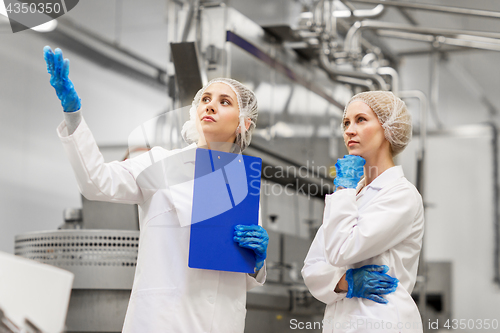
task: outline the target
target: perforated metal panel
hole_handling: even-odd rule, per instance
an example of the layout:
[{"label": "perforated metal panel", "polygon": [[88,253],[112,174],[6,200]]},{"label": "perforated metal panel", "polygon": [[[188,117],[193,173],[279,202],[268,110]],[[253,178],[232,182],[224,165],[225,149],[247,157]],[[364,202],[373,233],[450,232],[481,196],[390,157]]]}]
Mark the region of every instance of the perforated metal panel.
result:
[{"label": "perforated metal panel", "polygon": [[137,258],[139,239],[139,231],[105,230],[59,230],[57,231],[48,231],[36,232],[15,236],[15,254],[27,258],[62,268],[75,273],[74,288],[89,289],[131,289]]}]

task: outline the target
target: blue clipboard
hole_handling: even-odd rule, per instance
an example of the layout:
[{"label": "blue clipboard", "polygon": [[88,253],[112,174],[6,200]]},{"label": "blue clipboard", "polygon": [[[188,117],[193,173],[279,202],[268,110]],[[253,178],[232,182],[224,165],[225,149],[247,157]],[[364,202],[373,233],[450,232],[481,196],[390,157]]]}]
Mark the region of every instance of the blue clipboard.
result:
[{"label": "blue clipboard", "polygon": [[253,250],[242,248],[233,240],[234,232],[234,226],[241,224],[247,225],[258,224],[260,195],[262,158],[197,148],[196,154],[191,229],[188,267],[193,268],[248,273],[254,273],[255,261],[255,255]]}]

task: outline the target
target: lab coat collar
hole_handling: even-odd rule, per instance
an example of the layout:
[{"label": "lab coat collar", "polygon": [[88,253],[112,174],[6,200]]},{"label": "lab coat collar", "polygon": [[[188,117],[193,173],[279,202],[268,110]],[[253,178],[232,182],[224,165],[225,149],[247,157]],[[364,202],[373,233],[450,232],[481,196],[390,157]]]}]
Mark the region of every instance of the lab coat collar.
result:
[{"label": "lab coat collar", "polygon": [[[366,187],[368,187],[379,190],[383,188],[394,181],[405,176],[402,168],[403,167],[399,165],[390,168],[386,170],[375,179]],[[363,179],[363,184],[364,186],[365,179]]]}]

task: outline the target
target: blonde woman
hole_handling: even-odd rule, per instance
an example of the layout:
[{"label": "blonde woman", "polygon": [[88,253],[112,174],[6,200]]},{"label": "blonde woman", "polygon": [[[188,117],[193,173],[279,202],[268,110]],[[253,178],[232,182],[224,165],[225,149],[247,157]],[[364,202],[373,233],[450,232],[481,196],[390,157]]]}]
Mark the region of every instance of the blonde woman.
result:
[{"label": "blonde woman", "polygon": [[410,140],[412,131],[411,118],[404,102],[390,92],[373,91],[358,94],[351,98],[345,109],[342,124],[345,142],[349,155],[337,161],[336,191],[326,197],[323,223],[317,233],[306,258],[302,273],[306,284],[313,295],[326,304],[323,332],[385,332],[422,332],[422,322],[416,305],[410,296],[415,284],[423,234],[424,219],[422,199],[416,188],[405,178],[402,167],[394,164],[394,157],[404,150]]}]

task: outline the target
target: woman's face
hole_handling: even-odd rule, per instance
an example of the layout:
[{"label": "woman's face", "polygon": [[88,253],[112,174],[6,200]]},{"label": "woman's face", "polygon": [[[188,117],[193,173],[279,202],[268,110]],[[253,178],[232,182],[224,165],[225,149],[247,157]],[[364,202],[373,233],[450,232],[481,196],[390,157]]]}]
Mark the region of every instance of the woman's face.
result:
[{"label": "woman's face", "polygon": [[197,109],[197,114],[205,139],[208,143],[215,142],[228,142],[233,143],[236,138],[236,130],[239,124],[239,110],[237,97],[233,90],[227,85],[221,82],[217,82],[212,84],[206,89],[201,97],[200,103]]},{"label": "woman's face", "polygon": [[390,151],[390,144],[385,137],[384,130],[373,110],[366,104],[360,101],[357,101],[350,104],[347,109],[346,114],[343,120],[344,128],[344,141],[350,155],[358,155],[368,160],[369,159],[382,153],[387,153],[386,149]]}]

